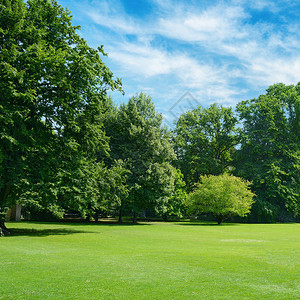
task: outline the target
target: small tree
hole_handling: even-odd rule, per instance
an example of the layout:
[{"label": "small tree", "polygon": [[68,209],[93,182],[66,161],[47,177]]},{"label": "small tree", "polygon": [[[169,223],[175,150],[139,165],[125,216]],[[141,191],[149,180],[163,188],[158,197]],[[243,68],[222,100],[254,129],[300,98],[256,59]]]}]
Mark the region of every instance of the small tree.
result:
[{"label": "small tree", "polygon": [[238,177],[227,174],[216,176],[210,175],[208,176],[200,176],[200,182],[195,185],[194,191],[189,194],[187,200],[188,212],[193,213],[212,213],[215,217],[218,223],[219,224],[227,218],[232,215],[244,216],[249,213],[253,202],[254,195],[249,188],[251,183]]}]

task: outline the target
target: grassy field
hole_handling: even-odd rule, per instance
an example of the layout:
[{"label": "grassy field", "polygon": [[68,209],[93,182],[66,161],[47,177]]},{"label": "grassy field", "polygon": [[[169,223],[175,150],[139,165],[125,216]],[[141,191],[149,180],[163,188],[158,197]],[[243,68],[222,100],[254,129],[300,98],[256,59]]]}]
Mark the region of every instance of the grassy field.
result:
[{"label": "grassy field", "polygon": [[23,223],[8,223],[8,227],[12,229],[14,235],[0,238],[0,277],[1,275],[0,299],[300,299],[300,224],[225,224],[217,227],[213,224],[177,223],[143,223],[139,225],[95,224]]}]

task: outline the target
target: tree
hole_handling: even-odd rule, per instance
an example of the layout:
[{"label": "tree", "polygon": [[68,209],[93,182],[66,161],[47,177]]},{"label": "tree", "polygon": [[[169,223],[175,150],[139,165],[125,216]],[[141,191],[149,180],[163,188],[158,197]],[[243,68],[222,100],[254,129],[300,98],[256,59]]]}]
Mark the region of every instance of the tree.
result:
[{"label": "tree", "polygon": [[234,116],[232,109],[223,107],[213,103],[210,107],[206,108],[199,107],[180,116],[175,124],[174,137],[174,147],[177,158],[175,162],[175,166],[180,169],[184,176],[189,191],[198,179],[200,175],[208,175],[210,174],[217,175],[221,174],[229,168],[232,162],[232,156],[238,143],[237,138],[237,127],[236,129],[237,120]]},{"label": "tree", "polygon": [[185,212],[185,202],[187,195],[185,188],[186,185],[183,179],[183,175],[179,169],[174,169],[175,176],[174,181],[174,188],[172,193],[169,197],[164,197],[161,205],[157,208],[157,213],[162,216],[165,221],[166,221],[171,217],[182,217]]},{"label": "tree", "polygon": [[126,183],[126,179],[128,175],[128,170],[122,165],[124,165],[122,161],[115,161],[111,167],[104,166],[103,164],[94,164],[95,169],[93,177],[95,189],[95,197],[96,201],[92,207],[91,205],[90,214],[93,213],[95,221],[97,221],[100,213],[106,214],[109,212],[113,212],[118,211],[121,204],[122,199],[128,197],[128,189]]},{"label": "tree", "polygon": [[[17,201],[61,215],[63,211],[62,203],[85,209],[85,202],[91,194],[89,181],[85,175],[91,170],[96,149],[103,154],[108,153],[108,141],[103,129],[101,116],[108,100],[106,94],[108,89],[121,89],[120,83],[103,62],[100,56],[105,54],[102,48],[94,49],[89,47],[84,39],[77,32],[80,27],[72,26],[70,12],[64,9],[54,0],[29,0],[25,2],[18,0],[5,0],[0,3],[0,142],[0,207],[11,205]],[[2,221],[0,226],[5,229]]]},{"label": "tree", "polygon": [[170,139],[170,134],[166,128],[162,126],[162,118],[161,114],[157,113],[150,97],[141,93],[129,99],[128,104],[123,104],[111,114],[111,118],[107,120],[106,129],[107,134],[110,138],[110,146],[111,150],[110,157],[111,161],[121,160],[124,166],[128,171],[126,182],[128,189],[128,196],[123,198],[120,204],[119,212],[119,220],[122,221],[122,213],[124,209],[132,212],[134,217],[133,219],[135,223],[137,215],[147,209],[156,210],[162,205],[163,199],[172,193],[174,188],[175,172],[170,163],[175,158]]},{"label": "tree", "polygon": [[257,201],[253,208],[254,217],[256,221],[272,221],[276,220],[285,221],[288,211],[292,213],[296,216],[300,213],[300,107],[300,84],[287,86],[283,84],[277,84],[268,88],[266,94],[260,96],[256,99],[244,101],[238,104],[237,109],[240,118],[243,123],[243,131],[241,131],[241,148],[236,152],[235,163],[235,174],[253,182],[252,190],[257,194]]},{"label": "tree", "polygon": [[225,219],[232,215],[244,216],[249,213],[253,200],[254,195],[250,190],[250,182],[226,173],[218,176],[210,175],[200,177],[200,182],[195,185],[194,191],[189,194],[187,200],[188,211],[191,213],[201,214],[202,213],[210,213],[214,215],[219,225]]}]

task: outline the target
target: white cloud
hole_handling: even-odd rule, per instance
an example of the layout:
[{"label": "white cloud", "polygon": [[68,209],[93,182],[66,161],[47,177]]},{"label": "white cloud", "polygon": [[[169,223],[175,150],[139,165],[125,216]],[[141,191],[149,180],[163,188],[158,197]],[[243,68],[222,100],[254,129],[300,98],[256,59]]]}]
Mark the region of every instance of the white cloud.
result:
[{"label": "white cloud", "polygon": [[[171,53],[148,46],[144,46],[133,44],[125,44],[127,45],[118,44],[118,51],[110,51],[109,57],[122,67],[125,73],[130,73],[136,78],[144,77],[151,78],[162,75],[172,76],[172,85],[170,90],[170,82],[166,83],[165,87],[166,91],[161,91],[158,85],[154,88],[148,88],[147,92],[159,99],[165,99],[165,104],[161,104],[161,107],[169,106],[187,90],[194,91],[195,95],[200,98],[203,106],[216,101],[233,105],[236,97],[240,91],[236,88],[230,85],[230,80],[233,75],[225,68],[221,68],[215,65],[199,63],[196,59],[192,59],[188,55],[175,53]],[[138,91],[145,90],[140,84],[136,87]]]},{"label": "white cloud", "polygon": [[109,28],[114,31],[118,31],[122,33],[131,34],[139,34],[141,31],[137,25],[130,19],[125,19],[121,16],[120,15],[112,16],[108,15],[104,15],[96,11],[87,11],[86,14],[87,15],[93,20],[93,22],[99,25]]},{"label": "white cloud", "polygon": [[254,84],[260,84],[264,83],[268,85],[281,82],[288,84],[295,84],[299,81],[300,67],[300,58],[299,56],[292,59],[276,58],[269,57],[269,59],[265,57],[261,58],[254,59],[251,64],[250,69],[251,67],[251,73],[248,75],[246,75],[250,81]]},{"label": "white cloud", "polygon": [[187,12],[183,11],[175,17],[169,16],[168,18],[160,19],[158,24],[158,28],[157,32],[168,37],[178,39],[182,41],[193,42],[202,42],[207,43],[235,38],[235,39],[244,37],[245,33],[238,26],[239,20],[246,17],[246,15],[240,7],[228,7],[216,6],[201,12],[192,12],[194,11]]},{"label": "white cloud", "polygon": [[[271,1],[265,0],[248,1],[244,0],[235,0],[231,2],[219,2],[206,8],[193,6],[187,2],[179,4],[172,1],[155,0],[159,12],[149,21],[139,19],[128,16],[118,1],[112,5],[106,2],[99,8],[87,7],[86,14],[92,19],[94,23],[110,29],[116,36],[106,34],[104,43],[110,59],[118,69],[118,76],[128,76],[135,79],[137,88],[147,86],[152,93],[166,99],[177,99],[184,91],[191,90],[198,97],[204,101],[217,101],[231,105],[246,95],[248,90],[261,88],[277,82],[296,83],[299,79],[300,70],[299,41],[299,25],[288,24],[278,29],[276,24],[265,21],[253,22],[247,9],[262,10],[268,10],[273,13],[278,12],[280,8]],[[155,78],[159,84],[151,85]],[[131,39],[127,38],[127,34],[135,37]],[[243,81],[243,88],[238,86]],[[176,45],[181,45],[177,50]],[[160,81],[165,80],[165,85]]]},{"label": "white cloud", "polygon": [[279,11],[280,9],[277,4],[276,1],[272,0],[250,0],[252,1],[245,0],[241,0],[236,2],[240,4],[241,5],[247,5],[253,9],[260,11],[263,10],[267,10],[275,13]]},{"label": "white cloud", "polygon": [[201,81],[205,82],[210,81],[214,74],[210,65],[200,65],[196,59],[192,59],[187,55],[183,53],[171,53],[167,51],[152,47],[151,45],[138,45],[134,43],[129,43],[125,44],[118,44],[116,48],[118,50],[111,49],[109,57],[120,64],[127,71],[148,77],[152,76],[168,74],[172,74],[183,79],[188,83],[192,78],[197,81]]}]

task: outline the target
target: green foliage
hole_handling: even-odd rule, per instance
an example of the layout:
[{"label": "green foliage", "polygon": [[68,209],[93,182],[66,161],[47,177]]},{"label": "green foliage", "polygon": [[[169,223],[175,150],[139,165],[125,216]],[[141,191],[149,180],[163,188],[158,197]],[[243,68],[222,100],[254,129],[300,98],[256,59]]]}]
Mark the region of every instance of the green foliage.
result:
[{"label": "green foliage", "polygon": [[282,84],[278,84],[268,88],[266,95],[262,95],[255,99],[244,101],[238,104],[237,110],[243,123],[243,131],[241,131],[241,146],[236,155],[235,160],[236,174],[253,182],[253,189],[261,203],[270,203],[266,206],[273,207],[272,214],[275,219],[278,212],[287,210],[294,213],[294,215],[298,215],[300,211],[300,125],[300,85],[292,86],[286,86]]},{"label": "green foliage", "polygon": [[126,184],[126,180],[129,172],[124,166],[124,162],[120,160],[114,162],[111,167],[96,165],[97,170],[94,171],[93,177],[95,181],[96,187],[95,192],[95,196],[96,202],[94,203],[92,211],[96,213],[100,212],[105,213],[112,211],[118,211],[120,208],[122,199],[128,197],[128,188]]},{"label": "green foliage", "polygon": [[254,195],[250,190],[250,182],[228,174],[225,174],[217,176],[212,175],[200,177],[200,183],[196,184],[194,191],[188,195],[187,204],[189,212],[198,214],[205,213],[210,213],[215,216],[219,224],[226,218],[232,215],[244,216],[248,214],[252,205]]},{"label": "green foliage", "polygon": [[111,116],[107,119],[106,130],[107,134],[110,138],[111,156],[111,160],[122,160],[124,168],[128,170],[126,181],[128,192],[128,196],[123,199],[120,210],[125,208],[130,210],[135,214],[142,212],[146,209],[159,210],[165,199],[170,196],[174,188],[174,181],[175,173],[173,168],[169,163],[175,158],[170,141],[170,134],[166,128],[162,126],[162,115],[157,113],[150,97],[142,93],[134,97],[130,98],[128,104],[123,104],[117,109],[111,112]]},{"label": "green foliage", "polygon": [[199,107],[180,116],[176,123],[176,127],[174,131],[174,148],[178,160],[174,163],[182,172],[187,183],[188,190],[192,189],[193,184],[197,181],[200,175],[207,175],[211,174],[216,175],[221,174],[229,168],[232,162],[232,158],[237,142],[237,128],[236,130],[237,119],[234,117],[232,109],[223,107],[213,103],[210,107],[206,108]]},{"label": "green foliage", "polygon": [[173,217],[183,217],[183,216],[185,212],[185,202],[187,195],[186,191],[185,189],[186,185],[183,179],[183,175],[179,169],[174,169],[175,174],[173,175],[175,176],[174,181],[174,189],[172,193],[169,197],[164,197],[163,200],[162,204],[159,208],[158,206],[157,212],[158,214],[163,216],[164,220],[168,220],[168,218]]},{"label": "green foliage", "polygon": [[111,72],[102,61],[101,56],[105,54],[102,48],[94,49],[89,47],[84,39],[78,33],[79,27],[72,26],[70,13],[53,0],[30,0],[25,2],[16,0],[7,0],[0,3],[0,136],[0,206],[11,205],[17,201],[27,206],[47,210],[58,216],[62,216],[64,206],[76,208],[86,214],[87,200],[96,202],[91,181],[96,152],[100,157],[108,154],[108,141],[104,133],[101,116],[109,103],[105,92],[110,89],[120,89],[120,80],[114,79]]},{"label": "green foliage", "polygon": [[251,209],[251,214],[247,216],[246,220],[251,222],[266,223],[272,223],[276,222],[277,217],[279,213],[279,209],[268,201],[264,201],[259,198],[257,198]]}]

